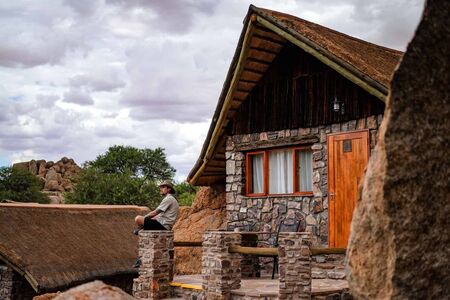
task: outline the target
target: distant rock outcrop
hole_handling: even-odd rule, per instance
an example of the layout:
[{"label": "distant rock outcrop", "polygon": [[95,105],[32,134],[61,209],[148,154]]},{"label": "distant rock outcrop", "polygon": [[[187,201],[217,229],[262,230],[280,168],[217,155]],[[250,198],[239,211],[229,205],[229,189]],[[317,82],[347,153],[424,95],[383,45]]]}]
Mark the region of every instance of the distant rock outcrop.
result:
[{"label": "distant rock outcrop", "polygon": [[80,172],[81,168],[71,158],[63,157],[57,162],[41,160],[34,160],[13,164],[13,168],[26,170],[37,176],[42,180],[44,188],[43,187],[43,192],[48,195],[52,203],[64,203],[63,192],[69,192],[73,190],[72,178]]}]

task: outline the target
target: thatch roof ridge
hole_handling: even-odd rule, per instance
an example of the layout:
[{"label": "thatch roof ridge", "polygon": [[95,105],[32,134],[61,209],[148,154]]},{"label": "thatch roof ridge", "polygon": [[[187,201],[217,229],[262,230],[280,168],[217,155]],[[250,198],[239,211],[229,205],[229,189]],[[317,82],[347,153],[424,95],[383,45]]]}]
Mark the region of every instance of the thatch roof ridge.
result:
[{"label": "thatch roof ridge", "polygon": [[137,272],[132,266],[137,256],[137,237],[131,233],[134,226],[134,215],[139,214],[144,214],[149,211],[147,207],[131,206],[93,205],[65,205],[21,204],[14,203],[10,204],[0,204],[0,258],[28,280],[33,288],[39,292],[65,288],[75,284],[99,278],[121,274],[133,274]]},{"label": "thatch roof ridge", "polygon": [[17,202],[9,203],[0,203],[0,206],[11,207],[26,207],[30,208],[53,209],[60,209],[83,210],[94,210],[98,209],[100,210],[104,209],[111,210],[124,210],[122,209],[128,210],[131,208],[140,209],[145,207],[133,205],[117,205],[95,204],[47,204],[35,203]]},{"label": "thatch roof ridge", "polygon": [[258,10],[263,13],[267,14],[269,12],[275,14],[283,15],[292,19],[294,19],[311,25],[320,27],[330,32],[332,32],[345,37],[352,40],[364,43],[365,44],[369,44],[375,47],[383,49],[387,51],[390,51],[394,53],[399,55],[403,55],[404,52],[401,51],[393,48],[391,48],[370,42],[353,36],[347,34],[336,30],[305,19],[289,14],[272,10],[264,8],[258,7],[252,5],[254,9]]}]

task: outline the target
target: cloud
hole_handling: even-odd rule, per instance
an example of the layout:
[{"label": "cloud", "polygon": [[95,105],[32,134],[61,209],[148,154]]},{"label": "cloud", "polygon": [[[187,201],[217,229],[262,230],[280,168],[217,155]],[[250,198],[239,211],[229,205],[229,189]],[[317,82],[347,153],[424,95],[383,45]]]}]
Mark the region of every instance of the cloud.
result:
[{"label": "cloud", "polygon": [[195,22],[195,18],[202,14],[207,15],[213,14],[215,7],[218,5],[219,1],[211,0],[182,0],[160,1],[130,0],[109,0],[106,2],[119,6],[123,9],[131,11],[130,18],[134,19],[138,18],[145,21],[151,27],[160,31],[177,35],[181,34],[185,34],[191,30]]},{"label": "cloud", "polygon": [[72,103],[80,105],[93,105],[94,101],[90,95],[84,91],[79,89],[73,89],[73,88],[64,94],[63,101],[65,102]]}]

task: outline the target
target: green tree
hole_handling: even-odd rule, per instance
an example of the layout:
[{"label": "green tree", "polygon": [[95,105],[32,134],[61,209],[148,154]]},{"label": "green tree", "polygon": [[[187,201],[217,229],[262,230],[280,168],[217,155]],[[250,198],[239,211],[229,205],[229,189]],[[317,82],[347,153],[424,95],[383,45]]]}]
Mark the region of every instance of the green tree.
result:
[{"label": "green tree", "polygon": [[41,192],[44,183],[38,178],[26,170],[9,167],[0,167],[0,202],[7,200],[26,202],[49,203],[50,199],[45,194]]},{"label": "green tree", "polygon": [[185,182],[182,182],[174,185],[175,189],[177,193],[177,199],[179,203],[179,205],[184,206],[191,206],[191,205],[195,198],[196,193],[198,190],[198,188],[191,185]]},{"label": "green tree", "polygon": [[157,183],[134,176],[130,172],[118,173],[106,173],[98,168],[88,167],[83,169],[75,179],[74,191],[65,195],[66,203],[90,204],[129,205],[141,205],[155,208],[160,200]]},{"label": "green tree", "polygon": [[170,165],[162,148],[150,149],[140,149],[129,146],[121,146],[117,145],[109,148],[106,153],[98,156],[95,160],[86,162],[83,169],[75,180],[74,191],[65,195],[67,203],[94,204],[106,204],[143,205],[155,208],[161,199],[157,182],[166,179],[171,179],[175,173],[175,169]]},{"label": "green tree", "polygon": [[105,154],[97,156],[96,160],[86,162],[84,166],[98,168],[106,173],[118,173],[122,174],[129,173],[133,176],[138,177],[143,177],[144,179],[153,181],[160,180],[165,180],[174,176],[175,170],[168,162],[163,148],[149,149],[148,148],[140,149],[134,147],[116,145],[109,148]]}]

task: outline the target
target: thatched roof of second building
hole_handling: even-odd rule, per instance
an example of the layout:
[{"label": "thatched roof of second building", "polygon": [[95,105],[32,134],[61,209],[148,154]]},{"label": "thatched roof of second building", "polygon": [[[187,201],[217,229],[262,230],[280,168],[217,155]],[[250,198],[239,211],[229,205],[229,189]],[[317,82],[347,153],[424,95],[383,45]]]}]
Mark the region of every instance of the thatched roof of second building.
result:
[{"label": "thatched roof of second building", "polygon": [[58,289],[97,278],[122,274],[136,273],[136,269],[131,267],[137,256],[137,237],[132,232],[134,225],[134,215],[148,213],[148,208],[133,206],[80,205],[4,204],[0,204],[0,258],[28,280],[33,288],[38,292]]}]

